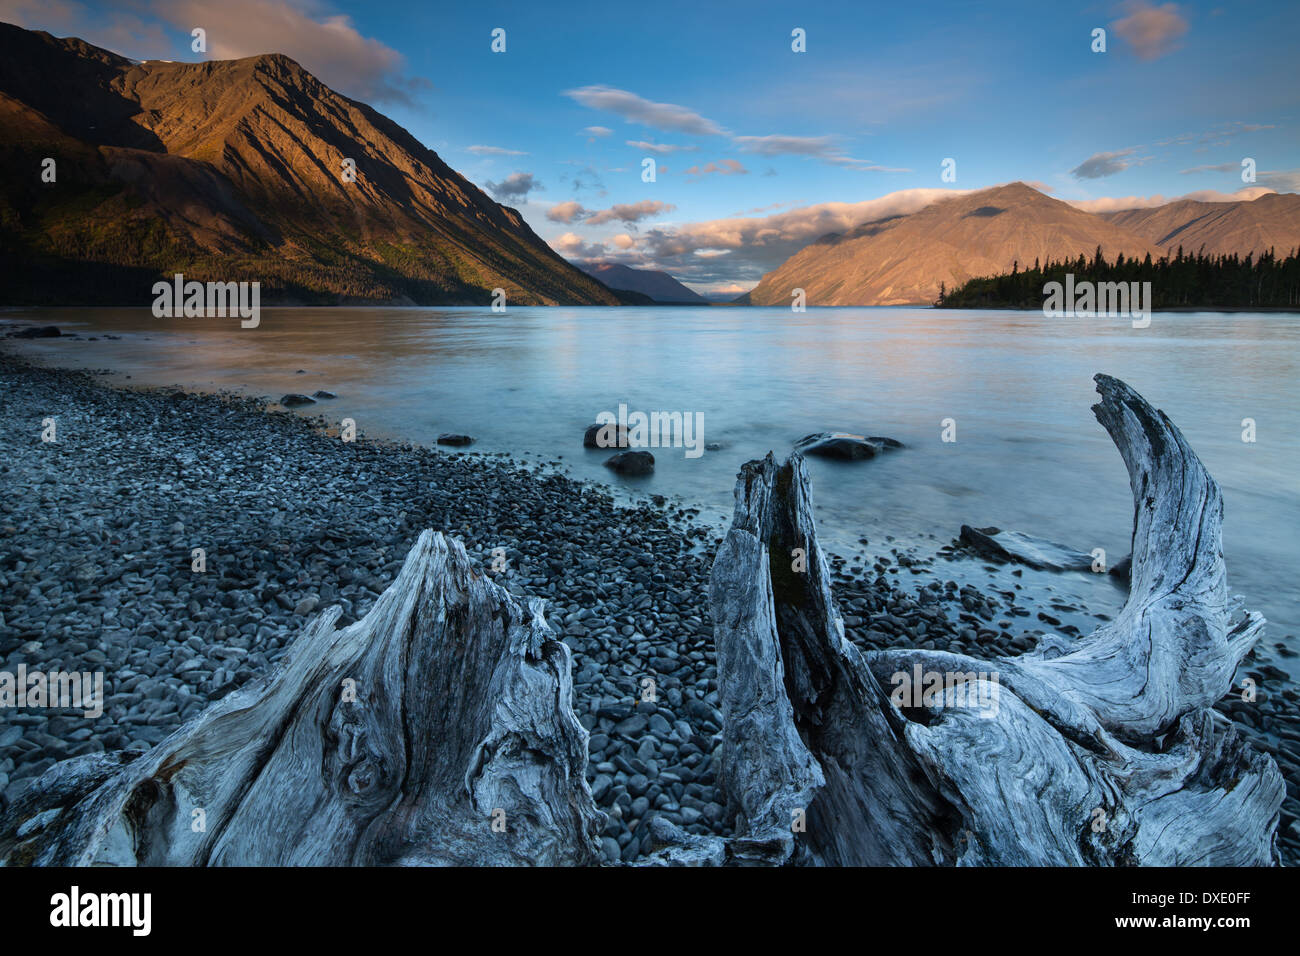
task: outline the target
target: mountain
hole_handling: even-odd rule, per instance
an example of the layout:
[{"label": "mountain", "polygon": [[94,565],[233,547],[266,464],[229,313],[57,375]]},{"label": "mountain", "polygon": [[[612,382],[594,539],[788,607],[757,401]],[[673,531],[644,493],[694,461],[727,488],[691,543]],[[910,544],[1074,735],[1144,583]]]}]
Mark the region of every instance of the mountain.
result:
[{"label": "mountain", "polygon": [[618,263],[598,262],[576,263],[580,269],[599,280],[613,290],[640,293],[659,303],[708,305],[708,301],[665,272],[650,270],[639,270]]},{"label": "mountain", "polygon": [[[130,60],[73,38],[62,39],[0,23],[0,166],[7,172],[0,188],[0,254],[11,263],[3,304],[101,302],[148,304],[154,280],[178,272],[203,281],[261,281],[263,301],[487,304],[498,287],[512,304],[618,304],[619,297],[549,249],[513,208],[497,204],[397,124],[364,104],[333,91],[288,57],[278,54],[196,63]],[[42,182],[42,160],[55,159],[56,182]],[[344,160],[355,160],[355,181],[345,181]]]},{"label": "mountain", "polygon": [[785,305],[791,303],[794,288],[803,288],[808,305],[893,305],[931,303],[938,297],[941,282],[951,289],[974,277],[1012,271],[1013,264],[1032,265],[1034,259],[1079,254],[1093,255],[1100,245],[1107,255],[1159,255],[1158,248],[1123,227],[1052,198],[1023,183],[1013,183],[938,201],[912,214],[865,223],[846,233],[823,236],[765,276],[746,298],[753,305]]},{"label": "mountain", "polygon": [[1173,255],[1181,244],[1186,254],[1195,254],[1203,250],[1206,255],[1260,253],[1273,248],[1280,257],[1300,247],[1300,195],[1271,193],[1250,201],[1221,203],[1180,200],[1156,207],[1125,210],[1103,214],[1103,218],[1158,246],[1163,252]]}]

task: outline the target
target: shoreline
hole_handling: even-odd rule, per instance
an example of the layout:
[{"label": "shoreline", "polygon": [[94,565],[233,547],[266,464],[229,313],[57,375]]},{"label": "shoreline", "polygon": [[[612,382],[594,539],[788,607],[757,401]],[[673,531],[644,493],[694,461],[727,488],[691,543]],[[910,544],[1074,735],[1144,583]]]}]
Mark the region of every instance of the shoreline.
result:
[{"label": "shoreline", "polygon": [[[108,671],[106,713],[98,721],[59,711],[0,711],[0,802],[11,797],[55,761],[82,753],[151,746],[223,694],[267,672],[302,625],[329,603],[344,606],[343,625],[363,615],[394,575],[416,535],[427,526],[459,538],[488,574],[517,594],[545,598],[548,620],[573,652],[574,710],[591,734],[589,776],[597,806],[611,814],[603,839],[607,859],[634,860],[649,843],[648,818],[660,813],[692,832],[725,835],[730,827],[713,775],[720,724],[707,583],[717,538],[695,509],[679,501],[619,503],[610,489],[492,457],[360,437],[352,444],[330,437],[318,422],[238,395],[108,386],[89,372],[44,368],[0,348],[0,420],[5,424],[0,480],[13,489],[0,516],[0,659],[5,667]],[[912,593],[884,570],[914,559],[874,549],[875,558],[848,560],[828,554],[847,635],[862,649],[913,646],[1017,655],[1034,645],[1021,626],[1049,608],[1026,603],[1034,597],[941,582],[942,569]],[[1300,774],[1300,727],[1293,684],[1280,689],[1251,657],[1246,668],[1261,685],[1260,705],[1245,706],[1231,694],[1221,708],[1261,747],[1274,755],[1290,783]],[[1278,833],[1285,862],[1300,861],[1299,805],[1289,792]],[[634,704],[644,675],[657,680],[658,702]],[[56,418],[58,442],[40,442],[41,420]],[[205,547],[207,571],[191,571],[193,547]],[[491,568],[496,548],[503,548],[510,569],[501,575]]]}]

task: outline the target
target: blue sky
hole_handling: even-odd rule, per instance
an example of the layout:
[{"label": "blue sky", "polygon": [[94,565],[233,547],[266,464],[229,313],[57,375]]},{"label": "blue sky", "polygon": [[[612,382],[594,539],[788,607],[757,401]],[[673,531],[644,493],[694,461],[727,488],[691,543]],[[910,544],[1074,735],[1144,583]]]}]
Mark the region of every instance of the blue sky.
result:
[{"label": "blue sky", "polygon": [[[766,3],[492,3],[227,0],[0,0],[0,19],[83,38],[129,56],[193,60],[285,51],[338,90],[390,114],[471,180],[522,212],[536,231],[569,257],[610,258],[645,267],[662,267],[702,290],[746,288],[810,239],[887,213],[912,211],[948,191],[1028,180],[1056,197],[1099,209],[1154,203],[1189,194],[1217,198],[1300,189],[1299,5],[1294,1],[1228,3]],[[207,54],[190,51],[191,26],[207,30]],[[1243,183],[1240,163],[1247,156],[1256,161],[1256,183]],[[646,156],[659,164],[655,183],[641,180]],[[1106,53],[1092,52],[1094,28],[1106,29]],[[505,29],[505,53],[492,52],[492,29]],[[806,52],[791,51],[793,29],[806,32]],[[941,163],[955,159],[955,183],[941,180]]]}]

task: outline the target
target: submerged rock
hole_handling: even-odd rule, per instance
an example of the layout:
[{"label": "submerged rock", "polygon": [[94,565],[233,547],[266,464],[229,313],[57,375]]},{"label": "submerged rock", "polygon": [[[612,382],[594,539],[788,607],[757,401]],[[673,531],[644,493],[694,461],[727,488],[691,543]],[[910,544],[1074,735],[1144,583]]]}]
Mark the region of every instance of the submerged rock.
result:
[{"label": "submerged rock", "polygon": [[467,446],[473,444],[475,440],[473,437],[461,434],[446,433],[438,436],[437,440],[437,444],[441,445],[456,446]]},{"label": "submerged rock", "polygon": [[618,473],[626,475],[645,475],[650,474],[654,471],[655,461],[653,456],[650,452],[642,451],[630,451],[617,454],[608,459],[604,464]]},{"label": "submerged rock", "polygon": [[1090,554],[1078,551],[1064,545],[1015,531],[1003,531],[995,527],[979,529],[963,525],[960,532],[960,541],[979,554],[999,560],[1016,562],[1036,569],[1059,571],[1072,570],[1091,571],[1095,558]]},{"label": "submerged rock", "polygon": [[62,334],[59,328],[55,326],[46,326],[44,327],[29,327],[12,334],[12,337],[26,339],[61,337]]},{"label": "submerged rock", "polygon": [[902,443],[890,438],[875,436],[871,437],[839,432],[822,432],[808,435],[795,442],[795,449],[802,454],[845,460],[861,460],[873,458],[884,450],[903,448]]},{"label": "submerged rock", "polygon": [[337,397],[335,394],[325,390],[317,390],[312,397],[316,399],[333,399]]},{"label": "submerged rock", "polygon": [[312,404],[315,404],[315,399],[305,395],[294,393],[283,396],[280,400],[280,404],[286,407],[293,407]]}]

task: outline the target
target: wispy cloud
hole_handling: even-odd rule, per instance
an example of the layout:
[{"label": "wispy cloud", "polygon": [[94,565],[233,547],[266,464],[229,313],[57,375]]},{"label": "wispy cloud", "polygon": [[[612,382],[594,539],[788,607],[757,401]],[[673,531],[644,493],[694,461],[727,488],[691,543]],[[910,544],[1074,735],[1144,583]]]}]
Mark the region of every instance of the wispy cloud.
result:
[{"label": "wispy cloud", "polygon": [[1257,182],[1273,187],[1280,192],[1300,192],[1300,168],[1291,170],[1259,171],[1257,175]]},{"label": "wispy cloud", "polygon": [[467,152],[479,155],[504,156],[522,156],[529,155],[529,153],[522,151],[492,146],[480,145],[473,145],[465,148]]},{"label": "wispy cloud", "polygon": [[710,162],[703,166],[696,165],[688,168],[684,172],[685,176],[697,178],[714,174],[726,176],[733,175],[746,175],[750,172],[739,161],[732,159],[725,159],[716,163]]},{"label": "wispy cloud", "polygon": [[[830,136],[761,135],[734,135],[715,122],[686,107],[677,104],[653,102],[632,92],[603,85],[594,85],[567,91],[563,94],[588,107],[615,113],[629,121],[659,129],[693,135],[726,136],[743,152],[766,156],[790,155],[811,157],[830,164],[861,170],[907,172],[911,170],[888,167],[851,156]],[[640,140],[628,140],[627,145],[658,154],[698,150],[699,146],[661,144]],[[710,164],[710,166],[687,171],[688,176],[714,173],[729,174],[749,171]]]},{"label": "wispy cloud", "polygon": [[725,131],[716,123],[685,107],[675,104],[654,102],[628,91],[602,85],[592,85],[565,91],[565,95],[590,108],[614,113],[629,121],[667,131],[696,135],[724,135]]},{"label": "wispy cloud", "polygon": [[736,136],[732,138],[742,151],[766,156],[787,155],[804,156],[817,159],[827,163],[860,170],[902,172],[911,171],[904,169],[895,169],[879,165],[870,161],[849,156],[833,137],[827,136],[814,137],[783,135],[766,135],[762,136]]},{"label": "wispy cloud", "polygon": [[821,157],[843,153],[830,136],[814,137],[807,137],[783,135],[767,135],[765,136],[737,136],[733,138],[743,151],[765,155],[799,155]]},{"label": "wispy cloud", "polygon": [[1178,40],[1188,32],[1189,24],[1180,12],[1177,4],[1170,2],[1157,7],[1140,0],[1135,0],[1127,5],[1128,15],[1112,23],[1112,30],[1126,41],[1141,60],[1153,60],[1166,55],[1176,49]]},{"label": "wispy cloud", "polygon": [[680,151],[691,152],[698,150],[698,146],[690,145],[658,144],[652,142],[627,140],[626,145],[648,152],[662,155]]}]

